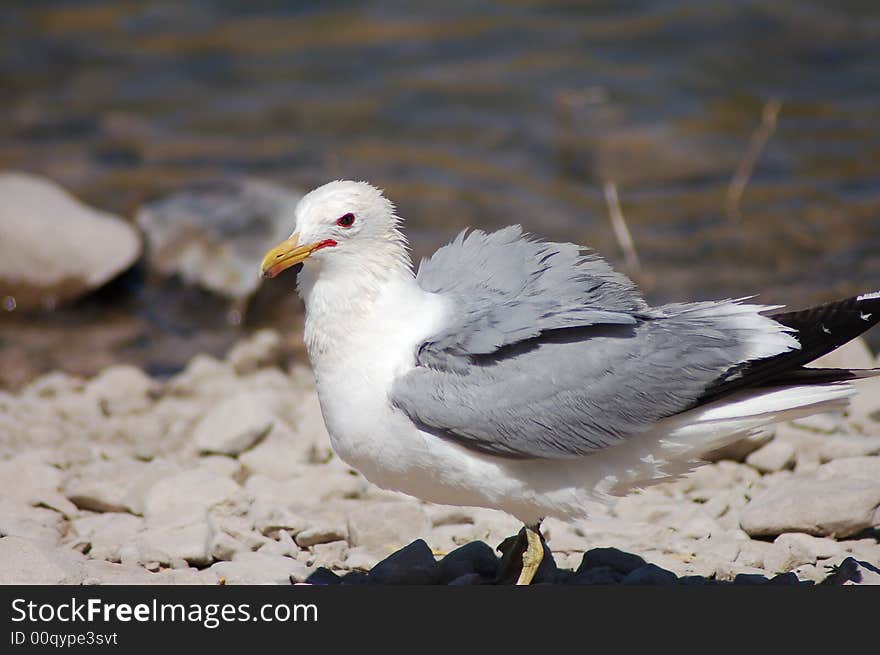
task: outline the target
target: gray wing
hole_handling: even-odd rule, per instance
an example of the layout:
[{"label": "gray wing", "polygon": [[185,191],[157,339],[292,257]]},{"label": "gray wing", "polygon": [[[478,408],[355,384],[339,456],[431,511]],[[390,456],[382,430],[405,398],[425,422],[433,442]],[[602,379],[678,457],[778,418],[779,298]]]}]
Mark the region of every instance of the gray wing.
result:
[{"label": "gray wing", "polygon": [[[649,428],[655,421],[693,406],[709,386],[733,367],[752,358],[760,349],[754,344],[766,342],[769,354],[788,348],[784,327],[758,313],[767,308],[728,301],[648,308],[627,278],[615,273],[599,258],[579,255],[566,244],[544,244],[523,240],[518,229],[459,238],[429,262],[433,269],[418,274],[421,286],[455,299],[456,314],[448,327],[422,344],[417,367],[397,380],[391,392],[392,403],[423,428],[476,450],[500,456],[524,458],[563,458],[587,455]],[[441,261],[450,270],[438,271]]]},{"label": "gray wing", "polygon": [[438,250],[430,259],[422,261],[416,280],[424,290],[450,297],[457,313],[445,329],[422,344],[416,358],[420,365],[447,370],[466,371],[472,356],[489,354],[505,346],[531,338],[550,330],[604,324],[632,325],[650,310],[632,281],[614,270],[597,255],[573,244],[540,242],[525,236],[519,226],[513,226],[488,234],[481,231],[463,232],[451,243]]}]

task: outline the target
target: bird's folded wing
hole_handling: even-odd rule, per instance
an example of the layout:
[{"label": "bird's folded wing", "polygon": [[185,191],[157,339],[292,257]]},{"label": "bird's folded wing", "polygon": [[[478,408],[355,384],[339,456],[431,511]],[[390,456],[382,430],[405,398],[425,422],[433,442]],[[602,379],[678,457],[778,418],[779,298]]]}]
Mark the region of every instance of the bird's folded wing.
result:
[{"label": "bird's folded wing", "polygon": [[631,280],[614,270],[598,256],[574,244],[541,242],[524,235],[519,226],[511,226],[490,234],[480,231],[464,232],[420,265],[416,280],[424,290],[446,296],[454,310],[446,327],[423,343],[417,354],[418,364],[444,370],[464,370],[472,356],[489,354],[503,347],[538,335],[549,330],[604,324],[632,325],[650,310]]},{"label": "bird's folded wing", "polygon": [[419,282],[426,290],[450,295],[453,309],[445,327],[421,345],[415,368],[398,379],[391,390],[391,402],[424,429],[484,453],[516,458],[564,458],[587,455],[647,429],[656,421],[691,407],[711,384],[732,367],[799,347],[785,327],[761,314],[771,308],[728,301],[648,308],[629,280],[613,271],[599,258],[585,255],[575,246],[534,242],[524,239],[517,227],[487,235],[476,232],[458,239],[421,266]]}]

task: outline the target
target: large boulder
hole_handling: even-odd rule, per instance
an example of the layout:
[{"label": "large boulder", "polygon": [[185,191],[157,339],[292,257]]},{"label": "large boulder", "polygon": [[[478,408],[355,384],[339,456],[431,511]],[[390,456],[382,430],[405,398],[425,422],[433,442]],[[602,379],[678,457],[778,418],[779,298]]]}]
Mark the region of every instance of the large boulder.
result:
[{"label": "large boulder", "polygon": [[146,236],[149,246],[148,260],[151,268],[163,276],[178,275],[186,282],[232,299],[246,298],[256,290],[260,282],[259,265],[266,251],[289,235],[293,228],[293,209],[302,195],[264,181],[231,179],[208,182],[149,203],[138,210],[136,220]]},{"label": "large boulder", "polygon": [[116,216],[85,205],[55,183],[29,174],[9,172],[0,174],[0,300],[5,310],[47,308],[77,299],[88,292],[101,286],[127,269],[137,260],[141,252],[140,236],[134,228]]}]

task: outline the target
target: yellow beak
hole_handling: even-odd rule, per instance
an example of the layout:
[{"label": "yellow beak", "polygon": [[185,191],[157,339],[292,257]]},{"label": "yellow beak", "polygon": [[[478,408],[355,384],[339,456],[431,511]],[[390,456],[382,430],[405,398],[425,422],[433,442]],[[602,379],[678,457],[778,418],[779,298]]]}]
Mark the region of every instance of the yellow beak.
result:
[{"label": "yellow beak", "polygon": [[299,246],[299,233],[294,233],[291,237],[267,252],[262,261],[261,272],[264,277],[273,278],[283,271],[303,261],[316,250],[329,245],[327,242],[320,242]]}]

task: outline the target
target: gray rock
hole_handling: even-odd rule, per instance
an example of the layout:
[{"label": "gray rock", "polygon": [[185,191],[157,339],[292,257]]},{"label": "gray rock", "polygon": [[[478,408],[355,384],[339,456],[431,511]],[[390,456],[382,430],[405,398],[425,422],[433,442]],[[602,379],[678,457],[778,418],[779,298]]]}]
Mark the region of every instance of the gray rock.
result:
[{"label": "gray rock", "polygon": [[745,461],[749,465],[764,473],[768,473],[790,468],[794,465],[796,458],[796,449],[792,444],[787,442],[774,440],[770,442],[748,455]]},{"label": "gray rock", "polygon": [[98,512],[128,512],[139,515],[143,514],[146,496],[154,484],[177,471],[177,466],[161,459],[145,462],[128,458],[120,458],[112,460],[98,460],[75,470],[64,483],[63,491],[69,500],[82,509]]},{"label": "gray rock", "polygon": [[298,582],[306,580],[312,570],[301,562],[288,557],[252,552],[243,552],[237,554],[232,561],[215,563],[209,570],[224,580],[226,584],[254,584],[259,585],[282,584],[290,584],[292,579]]},{"label": "gray rock", "polygon": [[839,458],[880,455],[880,435],[869,436],[849,435],[831,435],[823,438],[820,454],[822,461],[826,462]]},{"label": "gray rock", "polygon": [[246,545],[228,533],[220,531],[212,534],[209,546],[209,553],[211,558],[215,560],[227,561],[232,560],[237,553],[250,550]]},{"label": "gray rock", "polygon": [[242,467],[240,462],[233,457],[224,455],[203,455],[198,462],[198,468],[220,476],[231,478],[235,478],[242,473]]},{"label": "gray rock", "polygon": [[162,584],[174,584],[166,576],[148,571],[138,564],[122,564],[96,559],[89,559],[82,563],[82,584],[87,586],[96,585],[139,585]]},{"label": "gray rock", "polygon": [[274,537],[278,531],[283,530],[294,536],[309,527],[309,519],[286,508],[270,504],[255,502],[250,508],[249,513],[256,529],[262,534],[268,537]]},{"label": "gray rock", "polygon": [[194,429],[192,438],[194,443],[200,451],[208,453],[217,453],[229,455],[238,455],[251,447],[269,432],[277,419],[262,396],[254,393],[242,392],[212,407],[199,421]]},{"label": "gray rock", "polygon": [[317,544],[312,547],[312,556],[308,558],[307,563],[313,566],[319,566],[337,570],[344,568],[348,552],[348,544],[344,541],[335,541],[331,542]]},{"label": "gray rock", "polygon": [[59,469],[32,458],[26,452],[19,456],[0,463],[0,486],[5,500],[30,505],[43,505],[54,509],[69,517],[77,514],[77,508],[58,491],[64,474]]},{"label": "gray rock", "polygon": [[741,462],[745,461],[748,455],[772,441],[775,433],[771,430],[762,430],[754,434],[745,437],[724,446],[711,451],[701,456],[701,459],[710,462],[716,462],[722,460],[729,460],[737,462]]},{"label": "gray rock", "polygon": [[776,439],[789,442],[797,449],[798,466],[796,470],[800,470],[801,460],[823,463],[839,458],[880,455],[880,435],[873,435],[864,436],[856,434],[823,434],[804,429],[793,423],[784,423],[779,425]]},{"label": "gray rock", "polygon": [[107,368],[100,373],[87,384],[84,393],[87,398],[97,403],[105,415],[122,415],[143,412],[149,409],[160,392],[161,385],[138,368],[128,365],[115,365]]},{"label": "gray rock", "polygon": [[379,550],[396,548],[428,533],[431,525],[426,513],[421,505],[411,502],[378,502],[367,505],[361,510],[350,514],[348,518],[348,538],[351,546],[363,546]]},{"label": "gray rock", "polygon": [[[880,414],[875,414],[880,407],[877,400],[880,395],[880,378],[870,378],[855,382],[855,386],[858,392],[850,401],[846,411],[846,418],[851,427],[864,434],[877,434],[878,423]],[[810,364],[817,367],[865,369],[877,367],[877,360],[864,339],[859,337]]]},{"label": "gray rock", "polygon": [[206,470],[196,468],[165,477],[151,487],[146,497],[144,514],[149,527],[172,525],[184,525],[189,522],[203,520],[211,507],[228,501],[232,501],[241,494],[241,487],[230,478],[214,474]]},{"label": "gray rock", "polygon": [[857,337],[838,348],[810,363],[808,367],[823,368],[849,368],[858,369],[873,368],[875,364],[875,358],[865,340],[861,337]]},{"label": "gray rock", "polygon": [[298,434],[285,423],[279,420],[274,425],[268,435],[253,447],[239,455],[239,460],[250,474],[256,474],[280,481],[289,480],[298,476],[303,472],[303,465],[308,463],[308,446],[297,439]]},{"label": "gray rock", "polygon": [[728,533],[724,533],[713,537],[686,542],[679,547],[676,552],[682,554],[677,556],[651,555],[653,562],[679,574],[697,574],[707,576],[712,576],[724,562],[736,562],[744,544],[751,540],[747,539],[743,540],[735,538]]},{"label": "gray rock", "polygon": [[765,566],[766,559],[774,549],[774,544],[763,541],[750,539],[741,543],[740,547],[735,559],[736,564],[754,569]]},{"label": "gray rock", "polygon": [[13,536],[24,538],[42,545],[53,546],[59,542],[63,526],[63,518],[61,514],[53,510],[43,507],[34,507],[0,497],[0,537]]},{"label": "gray rock", "polygon": [[262,503],[285,507],[294,506],[297,511],[306,506],[318,507],[334,499],[359,498],[368,485],[362,477],[351,475],[328,465],[299,466],[296,477],[285,480],[275,480],[261,474],[251,475],[245,483],[245,490]]},{"label": "gray rock", "polygon": [[582,533],[572,524],[557,519],[549,518],[542,522],[541,532],[550,548],[555,553],[562,552],[566,553],[575,552],[582,554],[585,549],[589,544]]},{"label": "gray rock", "polygon": [[831,411],[827,412],[812,414],[791,420],[791,424],[803,430],[818,434],[830,435],[844,433],[846,429],[846,422],[845,417],[842,411]]},{"label": "gray rock", "polygon": [[433,527],[438,527],[452,525],[473,525],[475,520],[472,512],[465,508],[449,506],[430,505],[425,508],[430,518]]},{"label": "gray rock", "polygon": [[147,528],[137,537],[137,544],[140,554],[140,562],[157,562],[161,564],[170,565],[174,560],[181,559],[191,564],[201,566],[209,564],[212,560],[211,546],[213,533],[210,526],[206,520],[181,524]]},{"label": "gray rock", "polygon": [[208,514],[209,523],[216,537],[220,535],[227,535],[240,545],[238,550],[253,551],[273,540],[259,533],[254,527],[252,519],[246,514],[241,513],[242,508],[232,504],[222,504],[211,509]]},{"label": "gray rock", "polygon": [[801,533],[786,533],[777,537],[770,552],[765,556],[764,567],[770,571],[779,572],[786,572],[804,564],[812,564],[821,559],[827,559],[837,557],[843,553],[843,549],[834,539],[817,537]]},{"label": "gray rock", "polygon": [[763,568],[772,573],[781,573],[788,572],[800,565],[815,563],[817,559],[811,549],[802,541],[795,539],[783,539],[787,534],[778,536],[764,557]]},{"label": "gray rock", "polygon": [[880,456],[868,456],[866,457],[852,457],[837,459],[823,464],[816,470],[817,479],[851,479],[880,480]]},{"label": "gray rock", "polygon": [[363,571],[367,571],[374,567],[386,554],[381,554],[370,548],[362,546],[348,548],[345,565],[348,569]]},{"label": "gray rock", "polygon": [[762,568],[752,567],[736,562],[720,562],[716,570],[716,579],[720,580],[731,581],[739,574],[751,574],[765,576],[767,572]]},{"label": "gray rock", "polygon": [[794,479],[784,481],[758,494],[741,513],[740,525],[750,536],[773,536],[788,532],[802,532],[816,536],[828,536],[843,537],[850,536],[880,524],[880,481],[858,480],[823,480]]},{"label": "gray rock", "polygon": [[726,490],[741,485],[751,484],[760,478],[760,474],[750,466],[726,460],[722,460],[716,463],[700,467],[687,475],[681,482],[683,488],[693,500],[709,500],[717,491]]},{"label": "gray rock", "polygon": [[71,521],[71,533],[64,539],[75,547],[80,544],[88,545],[88,553],[91,558],[117,562],[121,560],[120,550],[124,545],[134,542],[144,526],[144,522],[142,518],[122,513],[90,514]]},{"label": "gray rock", "polygon": [[295,535],[295,540],[298,545],[303,548],[307,548],[319,544],[323,544],[348,539],[348,531],[344,525],[325,523],[312,526],[305,529]]},{"label": "gray rock", "polygon": [[[11,298],[6,305],[22,309],[48,308],[73,300],[101,286],[131,266],[140,255],[141,245],[138,232],[118,217],[84,205],[59,186],[48,180],[22,173],[1,173],[0,178],[0,251],[0,298]],[[58,256],[61,249],[65,256]]]},{"label": "gray rock", "polygon": [[263,256],[268,249],[289,235],[293,208],[302,195],[270,183],[253,180],[218,180],[176,193],[141,207],[137,212],[136,221],[146,235],[149,245],[149,262],[152,269],[164,276],[179,275],[184,281],[231,298],[243,298],[255,292],[260,280],[255,273]]},{"label": "gray rock", "polygon": [[71,562],[71,555],[58,549],[53,549],[21,537],[7,536],[0,539],[0,585],[44,585],[75,584],[79,582],[78,570]]},{"label": "gray rock", "polygon": [[[257,552],[292,557],[308,564],[312,564],[313,558],[309,558],[310,552],[301,550],[287,531],[283,530],[277,531],[277,540],[268,540],[257,549]],[[333,547],[342,546],[347,548],[346,542],[334,542],[331,544],[322,544],[315,547],[315,549],[326,546]]]},{"label": "gray rock", "polygon": [[711,517],[703,513],[698,513],[687,520],[683,522],[677,531],[682,536],[694,539],[706,539],[724,532],[723,528]]},{"label": "gray rock", "polygon": [[740,488],[724,491],[720,491],[712,496],[702,504],[702,509],[705,514],[716,519],[720,519],[732,511],[736,511],[747,504],[748,500],[743,490]]},{"label": "gray rock", "polygon": [[233,370],[224,363],[209,355],[203,354],[197,354],[188,363],[184,370],[169,380],[166,386],[167,391],[174,396],[188,398],[194,396],[223,398],[236,389],[237,379]]},{"label": "gray rock", "polygon": [[478,540],[484,540],[499,543],[504,537],[500,539],[487,539],[484,532],[479,525],[454,524],[435,527],[425,535],[425,539],[437,553],[448,553],[467,543]]},{"label": "gray rock", "polygon": [[282,339],[277,331],[269,329],[262,329],[235,344],[227,354],[226,360],[233,368],[238,375],[245,375],[265,367],[280,364],[284,355]]},{"label": "gray rock", "polygon": [[837,543],[846,552],[857,558],[855,559],[880,562],[880,542],[876,539],[869,536],[861,539],[849,539]]}]

